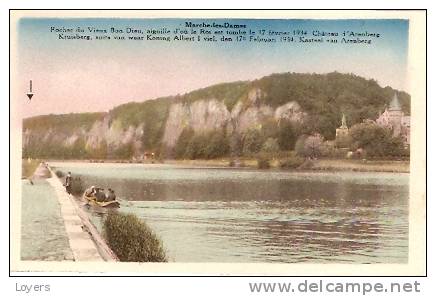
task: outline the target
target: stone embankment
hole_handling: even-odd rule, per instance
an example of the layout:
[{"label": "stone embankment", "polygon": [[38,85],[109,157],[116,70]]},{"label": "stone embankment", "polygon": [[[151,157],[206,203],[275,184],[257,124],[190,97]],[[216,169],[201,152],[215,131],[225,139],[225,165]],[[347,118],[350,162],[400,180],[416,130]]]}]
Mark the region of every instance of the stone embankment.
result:
[{"label": "stone embankment", "polygon": [[80,206],[75,197],[66,193],[64,186],[52,171],[48,164],[41,163],[35,172],[33,178],[45,178],[55,191],[61,208],[61,216],[63,220],[70,247],[75,261],[116,261],[118,260],[116,256],[108,246],[97,230],[91,222],[88,216]]}]

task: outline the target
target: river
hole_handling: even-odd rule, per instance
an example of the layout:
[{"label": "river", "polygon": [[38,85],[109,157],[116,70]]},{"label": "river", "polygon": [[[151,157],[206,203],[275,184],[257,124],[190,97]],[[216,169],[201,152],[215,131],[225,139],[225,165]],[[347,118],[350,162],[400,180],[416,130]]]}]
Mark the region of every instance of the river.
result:
[{"label": "river", "polygon": [[[408,263],[408,226],[409,174],[401,173],[327,172],[302,172],[225,168],[186,167],[171,165],[68,163],[51,163],[55,170],[71,171],[74,176],[79,176],[86,186],[95,185],[105,188],[111,187],[123,201],[119,211],[136,214],[146,222],[162,239],[170,261],[182,262],[258,262],[297,263]],[[97,227],[101,227],[102,214],[91,210],[90,214]]]}]

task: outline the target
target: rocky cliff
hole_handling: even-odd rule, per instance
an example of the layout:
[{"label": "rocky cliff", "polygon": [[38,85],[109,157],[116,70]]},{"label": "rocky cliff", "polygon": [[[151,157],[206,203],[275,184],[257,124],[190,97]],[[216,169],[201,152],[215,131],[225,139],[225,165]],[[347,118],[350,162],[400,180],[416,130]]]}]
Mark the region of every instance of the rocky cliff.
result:
[{"label": "rocky cliff", "polygon": [[[266,122],[276,122],[285,121],[297,123],[301,126],[305,124],[322,133],[328,138],[330,134],[339,123],[342,113],[346,112],[351,122],[358,122],[364,118],[373,118],[389,99],[394,90],[390,88],[382,88],[374,81],[348,74],[331,73],[324,75],[287,73],[273,75],[254,81],[222,84],[189,93],[184,95],[121,105],[106,113],[67,114],[41,116],[25,119],[23,123],[23,157],[89,158],[128,157],[142,154],[146,151],[155,151],[162,148],[173,149],[184,129],[190,128],[197,134],[223,129],[227,135],[242,134],[250,129],[258,129]],[[407,110],[411,98],[405,93],[399,91],[399,96]]]}]

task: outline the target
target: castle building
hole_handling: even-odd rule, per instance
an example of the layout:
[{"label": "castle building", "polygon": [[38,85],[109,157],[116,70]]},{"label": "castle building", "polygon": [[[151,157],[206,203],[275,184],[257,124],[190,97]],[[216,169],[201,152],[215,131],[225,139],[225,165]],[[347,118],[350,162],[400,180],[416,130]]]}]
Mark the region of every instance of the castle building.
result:
[{"label": "castle building", "polygon": [[376,123],[381,126],[391,129],[393,132],[393,136],[397,137],[397,136],[401,137],[406,145],[410,145],[410,116],[405,116],[400,103],[398,99],[397,94],[395,94],[388,108],[386,108],[384,112],[376,119]]}]

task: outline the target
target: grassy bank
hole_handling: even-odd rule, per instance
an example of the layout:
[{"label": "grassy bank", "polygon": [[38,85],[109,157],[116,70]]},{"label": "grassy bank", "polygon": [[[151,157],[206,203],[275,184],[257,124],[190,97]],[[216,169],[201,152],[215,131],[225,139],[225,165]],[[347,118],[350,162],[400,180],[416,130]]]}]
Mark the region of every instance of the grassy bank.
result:
[{"label": "grassy bank", "polygon": [[40,160],[32,159],[33,160],[22,159],[22,179],[31,177],[40,163]]},{"label": "grassy bank", "polygon": [[[232,159],[228,157],[213,159],[182,159],[178,160],[170,159],[154,163],[161,163],[185,166],[212,167],[243,167],[256,169],[259,168],[258,161],[264,162],[265,158],[268,160],[270,169],[290,169],[322,171],[350,171],[373,172],[392,172],[405,173],[410,172],[410,164],[408,160],[374,160],[352,159],[332,159],[322,158],[312,161],[309,166],[303,165],[303,167],[299,167],[300,160],[292,154],[287,153],[276,157],[261,156],[241,157],[237,160]],[[133,163],[129,161],[106,160],[101,163]],[[150,162],[143,162],[149,164]]]},{"label": "grassy bank", "polygon": [[[373,172],[403,172],[405,173],[410,171],[409,161],[379,160],[365,160],[343,159],[320,159],[313,161],[312,167],[305,167],[304,170],[325,171],[350,171]],[[229,167],[230,159],[228,158],[222,158],[224,159],[201,160],[168,160],[164,162],[169,164],[193,166],[216,167]],[[242,167],[254,168],[258,168],[258,161],[254,158],[241,158],[240,163]],[[286,158],[277,158],[269,161],[270,164],[270,168],[276,169],[281,168],[281,163],[283,163]]]},{"label": "grassy bank", "polygon": [[314,166],[310,169],[314,170],[347,171],[354,171],[377,172],[391,172],[406,173],[410,172],[410,165],[409,161],[397,161],[391,160],[387,161],[381,160],[369,160],[365,161],[361,160],[347,160],[325,159],[321,159],[314,162]]}]

